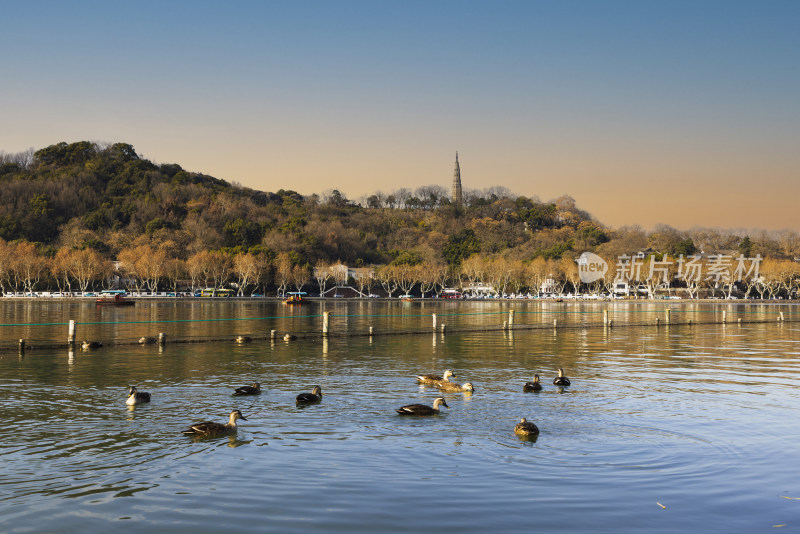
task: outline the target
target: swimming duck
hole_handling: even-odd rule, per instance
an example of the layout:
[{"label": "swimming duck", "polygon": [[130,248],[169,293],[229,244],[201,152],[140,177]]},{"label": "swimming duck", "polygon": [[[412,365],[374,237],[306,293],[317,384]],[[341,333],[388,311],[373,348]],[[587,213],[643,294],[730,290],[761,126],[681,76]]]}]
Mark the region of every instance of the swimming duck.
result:
[{"label": "swimming duck", "polygon": [[296,403],[299,404],[317,403],[321,401],[322,395],[321,387],[318,385],[313,388],[312,393],[302,393],[296,396]]},{"label": "swimming duck", "polygon": [[152,337],[142,336],[138,341],[139,344],[152,344],[156,342],[156,338]]},{"label": "swimming duck", "polygon": [[86,351],[101,347],[102,345],[103,344],[97,341],[83,341],[81,345],[81,350]]},{"label": "swimming duck", "polygon": [[439,413],[439,406],[442,405],[449,408],[444,399],[440,397],[434,400],[432,407],[424,404],[410,404],[397,409],[397,413],[403,415],[411,415],[424,416],[435,415]]},{"label": "swimming duck", "polygon": [[466,392],[471,393],[475,390],[473,386],[470,382],[466,382],[462,385],[454,382],[442,381],[435,384],[436,387],[442,391],[447,392]]},{"label": "swimming duck", "polygon": [[570,381],[565,375],[564,377],[563,369],[559,368],[558,371],[558,377],[557,377],[553,380],[553,384],[559,386],[568,386],[570,385]]},{"label": "swimming duck", "polygon": [[237,431],[236,419],[248,420],[237,410],[233,410],[230,414],[228,423],[224,424],[210,421],[202,422],[194,424],[181,432],[184,434],[189,435],[208,436],[229,434]]},{"label": "swimming duck", "polygon": [[542,386],[540,382],[540,378],[538,374],[535,374],[532,382],[527,382],[523,387],[523,392],[537,392],[541,390]]},{"label": "swimming duck", "polygon": [[256,382],[251,385],[246,385],[235,389],[233,395],[237,396],[248,395],[257,395],[261,393],[260,383]]},{"label": "swimming duck", "polygon": [[449,382],[449,377],[457,377],[450,369],[444,370],[443,376],[435,375],[433,374],[419,375],[416,377],[419,383],[422,384],[434,385],[440,382]]},{"label": "swimming duck", "polygon": [[249,343],[253,340],[249,337],[247,336],[241,336],[241,335],[236,337],[236,343],[241,344]]},{"label": "swimming duck", "polygon": [[539,430],[537,426],[533,423],[526,420],[526,418],[521,418],[521,422],[517,423],[514,429],[515,434],[519,436],[525,437],[537,435],[539,434]]},{"label": "swimming duck", "polygon": [[126,405],[133,405],[150,402],[151,396],[149,392],[138,391],[135,386],[129,386],[129,395],[126,401]]}]

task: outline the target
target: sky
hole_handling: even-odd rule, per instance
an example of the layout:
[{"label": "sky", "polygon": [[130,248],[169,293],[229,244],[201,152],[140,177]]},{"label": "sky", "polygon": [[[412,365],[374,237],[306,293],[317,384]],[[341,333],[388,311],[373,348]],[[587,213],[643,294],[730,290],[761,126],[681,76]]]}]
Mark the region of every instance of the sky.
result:
[{"label": "sky", "polygon": [[605,225],[743,228],[800,230],[797,208],[800,185],[800,1],[777,0],[435,1],[136,1],[0,1],[2,69],[0,80],[0,152],[15,153],[64,141],[129,142],[142,157],[266,191],[289,189],[308,195],[338,189],[353,201],[378,191],[451,184],[456,150],[465,190],[503,186],[517,194],[548,201],[567,194]]}]

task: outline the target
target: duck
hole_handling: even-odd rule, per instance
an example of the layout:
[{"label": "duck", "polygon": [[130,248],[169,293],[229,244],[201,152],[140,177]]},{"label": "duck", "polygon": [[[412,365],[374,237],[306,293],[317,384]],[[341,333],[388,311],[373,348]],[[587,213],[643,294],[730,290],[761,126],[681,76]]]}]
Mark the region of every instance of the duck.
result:
[{"label": "duck", "polygon": [[447,392],[464,392],[471,393],[475,390],[473,386],[470,382],[466,382],[462,385],[454,382],[442,381],[435,384],[436,387],[442,391]]},{"label": "duck", "polygon": [[233,395],[237,396],[248,395],[257,395],[261,393],[261,388],[260,383],[256,382],[251,385],[246,385],[235,389]]},{"label": "duck", "polygon": [[236,337],[236,343],[241,344],[249,343],[253,340],[252,339],[251,337],[241,335]]},{"label": "duck", "polygon": [[129,386],[129,395],[126,401],[126,405],[135,405],[143,403],[149,403],[151,399],[150,393],[136,390],[138,389],[134,386]]},{"label": "duck", "polygon": [[424,416],[435,415],[439,413],[439,406],[442,405],[449,408],[444,399],[445,398],[439,397],[433,401],[433,405],[429,406],[424,404],[412,404],[400,407],[401,408],[396,409],[397,413],[401,415],[411,415]]},{"label": "duck", "polygon": [[540,382],[540,378],[538,374],[535,374],[532,382],[528,382],[524,384],[523,388],[523,392],[537,392],[541,390],[542,386]]},{"label": "duck", "polygon": [[527,421],[527,419],[523,417],[520,422],[515,425],[514,431],[518,436],[525,437],[534,436],[539,434],[539,429],[534,423]]},{"label": "duck", "polygon": [[297,336],[295,335],[289,334],[285,334],[283,338],[284,341],[292,341],[297,339]]},{"label": "duck", "polygon": [[228,423],[222,423],[207,421],[193,424],[181,432],[186,435],[207,436],[221,435],[235,433],[237,430],[237,419],[247,420],[239,410],[233,410],[230,414]]},{"label": "duck", "polygon": [[83,341],[81,345],[81,350],[84,351],[88,351],[97,348],[102,347],[102,343],[101,343],[97,341]]},{"label": "duck", "polygon": [[449,377],[457,377],[450,369],[444,370],[443,376],[435,375],[433,374],[419,375],[416,377],[419,383],[422,384],[434,385],[441,382],[449,382]]},{"label": "duck", "polygon": [[553,384],[559,386],[568,386],[570,385],[570,381],[565,375],[564,377],[563,369],[559,367],[558,372],[558,377],[557,377],[553,380]]},{"label": "duck", "polygon": [[156,342],[156,338],[153,337],[143,336],[138,341],[139,344],[152,344]]},{"label": "duck", "polygon": [[314,386],[311,393],[302,393],[296,396],[296,404],[302,404],[317,403],[322,400],[322,394],[321,387],[318,385]]}]

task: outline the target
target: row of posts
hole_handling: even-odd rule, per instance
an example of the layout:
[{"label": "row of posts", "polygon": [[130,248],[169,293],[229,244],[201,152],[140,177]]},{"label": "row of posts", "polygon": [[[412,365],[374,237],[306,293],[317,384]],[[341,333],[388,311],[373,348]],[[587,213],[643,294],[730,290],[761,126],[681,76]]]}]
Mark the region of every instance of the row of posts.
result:
[{"label": "row of posts", "polygon": [[[71,319],[69,323],[68,340],[68,344],[73,348],[76,342],[76,322]],[[322,335],[327,337],[330,331],[330,312],[323,312],[322,331]],[[514,324],[515,310],[510,310],[508,314],[508,319],[503,322],[503,330],[510,330],[514,328]],[[443,334],[446,329],[446,325],[439,326],[437,322],[437,313],[432,313],[432,327],[434,331],[440,330]],[[613,323],[608,310],[603,310],[603,323],[604,327],[612,327]],[[167,336],[163,333],[159,333],[157,340],[158,345],[165,345]],[[671,310],[667,309],[664,317],[666,326],[671,323]],[[24,352],[26,343],[24,339],[19,339],[19,348],[20,354]],[[722,310],[722,324],[727,324],[727,310]],[[277,330],[270,330],[270,339],[275,340],[277,336]],[[784,322],[784,313],[779,311],[778,322]],[[554,318],[553,323],[553,329],[558,328],[558,320]],[[373,336],[373,327],[369,326],[369,335]],[[661,319],[656,317],[656,325],[661,325]],[[742,319],[738,318],[737,322],[741,325]],[[690,318],[688,325],[693,324]]]}]

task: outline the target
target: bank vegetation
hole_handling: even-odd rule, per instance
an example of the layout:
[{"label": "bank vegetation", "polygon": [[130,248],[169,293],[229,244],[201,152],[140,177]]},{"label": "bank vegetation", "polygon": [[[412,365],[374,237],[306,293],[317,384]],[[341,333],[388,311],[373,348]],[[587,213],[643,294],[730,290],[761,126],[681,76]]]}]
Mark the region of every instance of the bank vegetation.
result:
[{"label": "bank vegetation", "polygon": [[[800,239],[795,232],[748,232],[705,229],[682,231],[662,225],[649,232],[637,227],[609,228],[581,209],[569,195],[550,201],[515,195],[503,187],[465,191],[463,206],[451,205],[446,188],[436,185],[376,193],[354,201],[338,190],[305,196],[292,190],[258,191],[199,173],[188,172],[176,164],[157,164],[139,156],[130,144],[62,143],[18,154],[0,154],[0,291],[13,292],[98,290],[120,283],[131,289],[180,291],[205,287],[235,287],[240,294],[311,290],[323,293],[328,287],[348,285],[363,293],[434,295],[447,287],[491,286],[499,293],[538,293],[547,279],[563,291],[608,291],[613,280],[599,280],[590,287],[579,283],[575,258],[583,251],[593,251],[608,261],[611,276],[619,256],[637,254],[656,259],[696,256],[701,262],[712,262],[714,256],[762,258],[759,277],[748,284],[727,284],[719,278],[699,281],[695,288],[673,276],[665,285],[683,288],[696,295],[704,290],[737,291],[759,296],[792,296],[797,292]],[[630,280],[640,286],[648,281]]]}]

